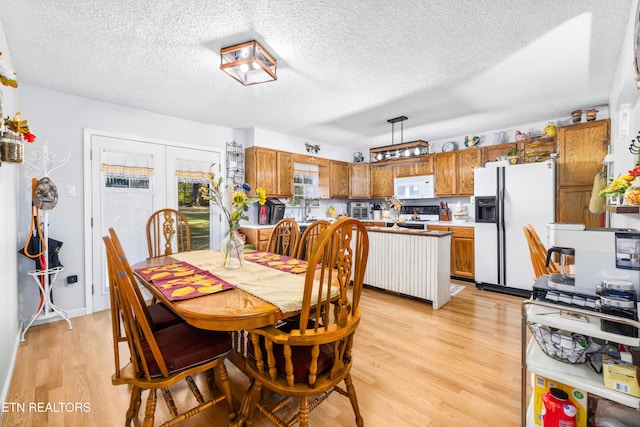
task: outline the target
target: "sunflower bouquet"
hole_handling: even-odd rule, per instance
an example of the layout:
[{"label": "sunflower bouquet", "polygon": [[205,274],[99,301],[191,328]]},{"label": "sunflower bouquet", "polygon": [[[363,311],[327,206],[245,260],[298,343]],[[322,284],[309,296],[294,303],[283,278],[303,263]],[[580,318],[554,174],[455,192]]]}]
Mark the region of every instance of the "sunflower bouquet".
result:
[{"label": "sunflower bouquet", "polygon": [[624,194],[628,190],[632,183],[636,178],[640,176],[640,166],[636,165],[633,169],[629,170],[627,174],[622,175],[612,180],[612,182],[605,188],[599,192],[599,195],[603,197],[620,196]]}]

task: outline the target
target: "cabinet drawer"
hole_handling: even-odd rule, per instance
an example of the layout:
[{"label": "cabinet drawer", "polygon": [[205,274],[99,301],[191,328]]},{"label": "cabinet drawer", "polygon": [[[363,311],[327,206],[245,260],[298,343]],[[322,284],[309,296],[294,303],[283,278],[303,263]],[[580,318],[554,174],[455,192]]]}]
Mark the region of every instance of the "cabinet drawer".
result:
[{"label": "cabinet drawer", "polygon": [[468,237],[473,238],[474,236],[474,228],[472,227],[455,227],[455,226],[450,228],[450,232],[451,230],[453,232],[455,237]]},{"label": "cabinet drawer", "polygon": [[261,241],[268,240],[271,234],[273,229],[271,228],[269,229],[260,229],[258,232],[258,240]]}]

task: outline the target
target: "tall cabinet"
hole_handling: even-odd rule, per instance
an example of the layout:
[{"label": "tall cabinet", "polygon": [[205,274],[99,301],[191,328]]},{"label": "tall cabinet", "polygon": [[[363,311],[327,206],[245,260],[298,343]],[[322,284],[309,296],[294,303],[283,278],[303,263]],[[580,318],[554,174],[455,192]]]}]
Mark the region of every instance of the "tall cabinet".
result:
[{"label": "tall cabinet", "polygon": [[589,213],[589,203],[595,177],[602,169],[602,162],[607,152],[610,139],[610,119],[601,120],[580,123],[559,128],[557,138],[557,185],[556,208],[556,222],[583,223],[588,227],[602,227],[602,215]]}]

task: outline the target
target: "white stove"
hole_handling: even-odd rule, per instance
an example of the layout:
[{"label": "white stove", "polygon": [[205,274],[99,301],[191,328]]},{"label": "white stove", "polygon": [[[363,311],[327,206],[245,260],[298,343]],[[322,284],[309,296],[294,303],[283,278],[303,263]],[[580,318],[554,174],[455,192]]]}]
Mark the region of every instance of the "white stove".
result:
[{"label": "white stove", "polygon": [[439,221],[439,206],[403,206],[401,213],[405,216],[406,221],[417,222]]}]

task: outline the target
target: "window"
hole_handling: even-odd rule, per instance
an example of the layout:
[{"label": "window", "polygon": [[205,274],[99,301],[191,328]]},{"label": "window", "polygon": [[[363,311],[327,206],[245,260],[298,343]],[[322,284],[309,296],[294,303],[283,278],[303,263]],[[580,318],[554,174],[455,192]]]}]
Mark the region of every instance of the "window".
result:
[{"label": "window", "polygon": [[319,169],[317,165],[302,163],[294,163],[294,194],[293,203],[299,206],[304,206],[305,200],[307,199],[318,198],[318,183]]}]

